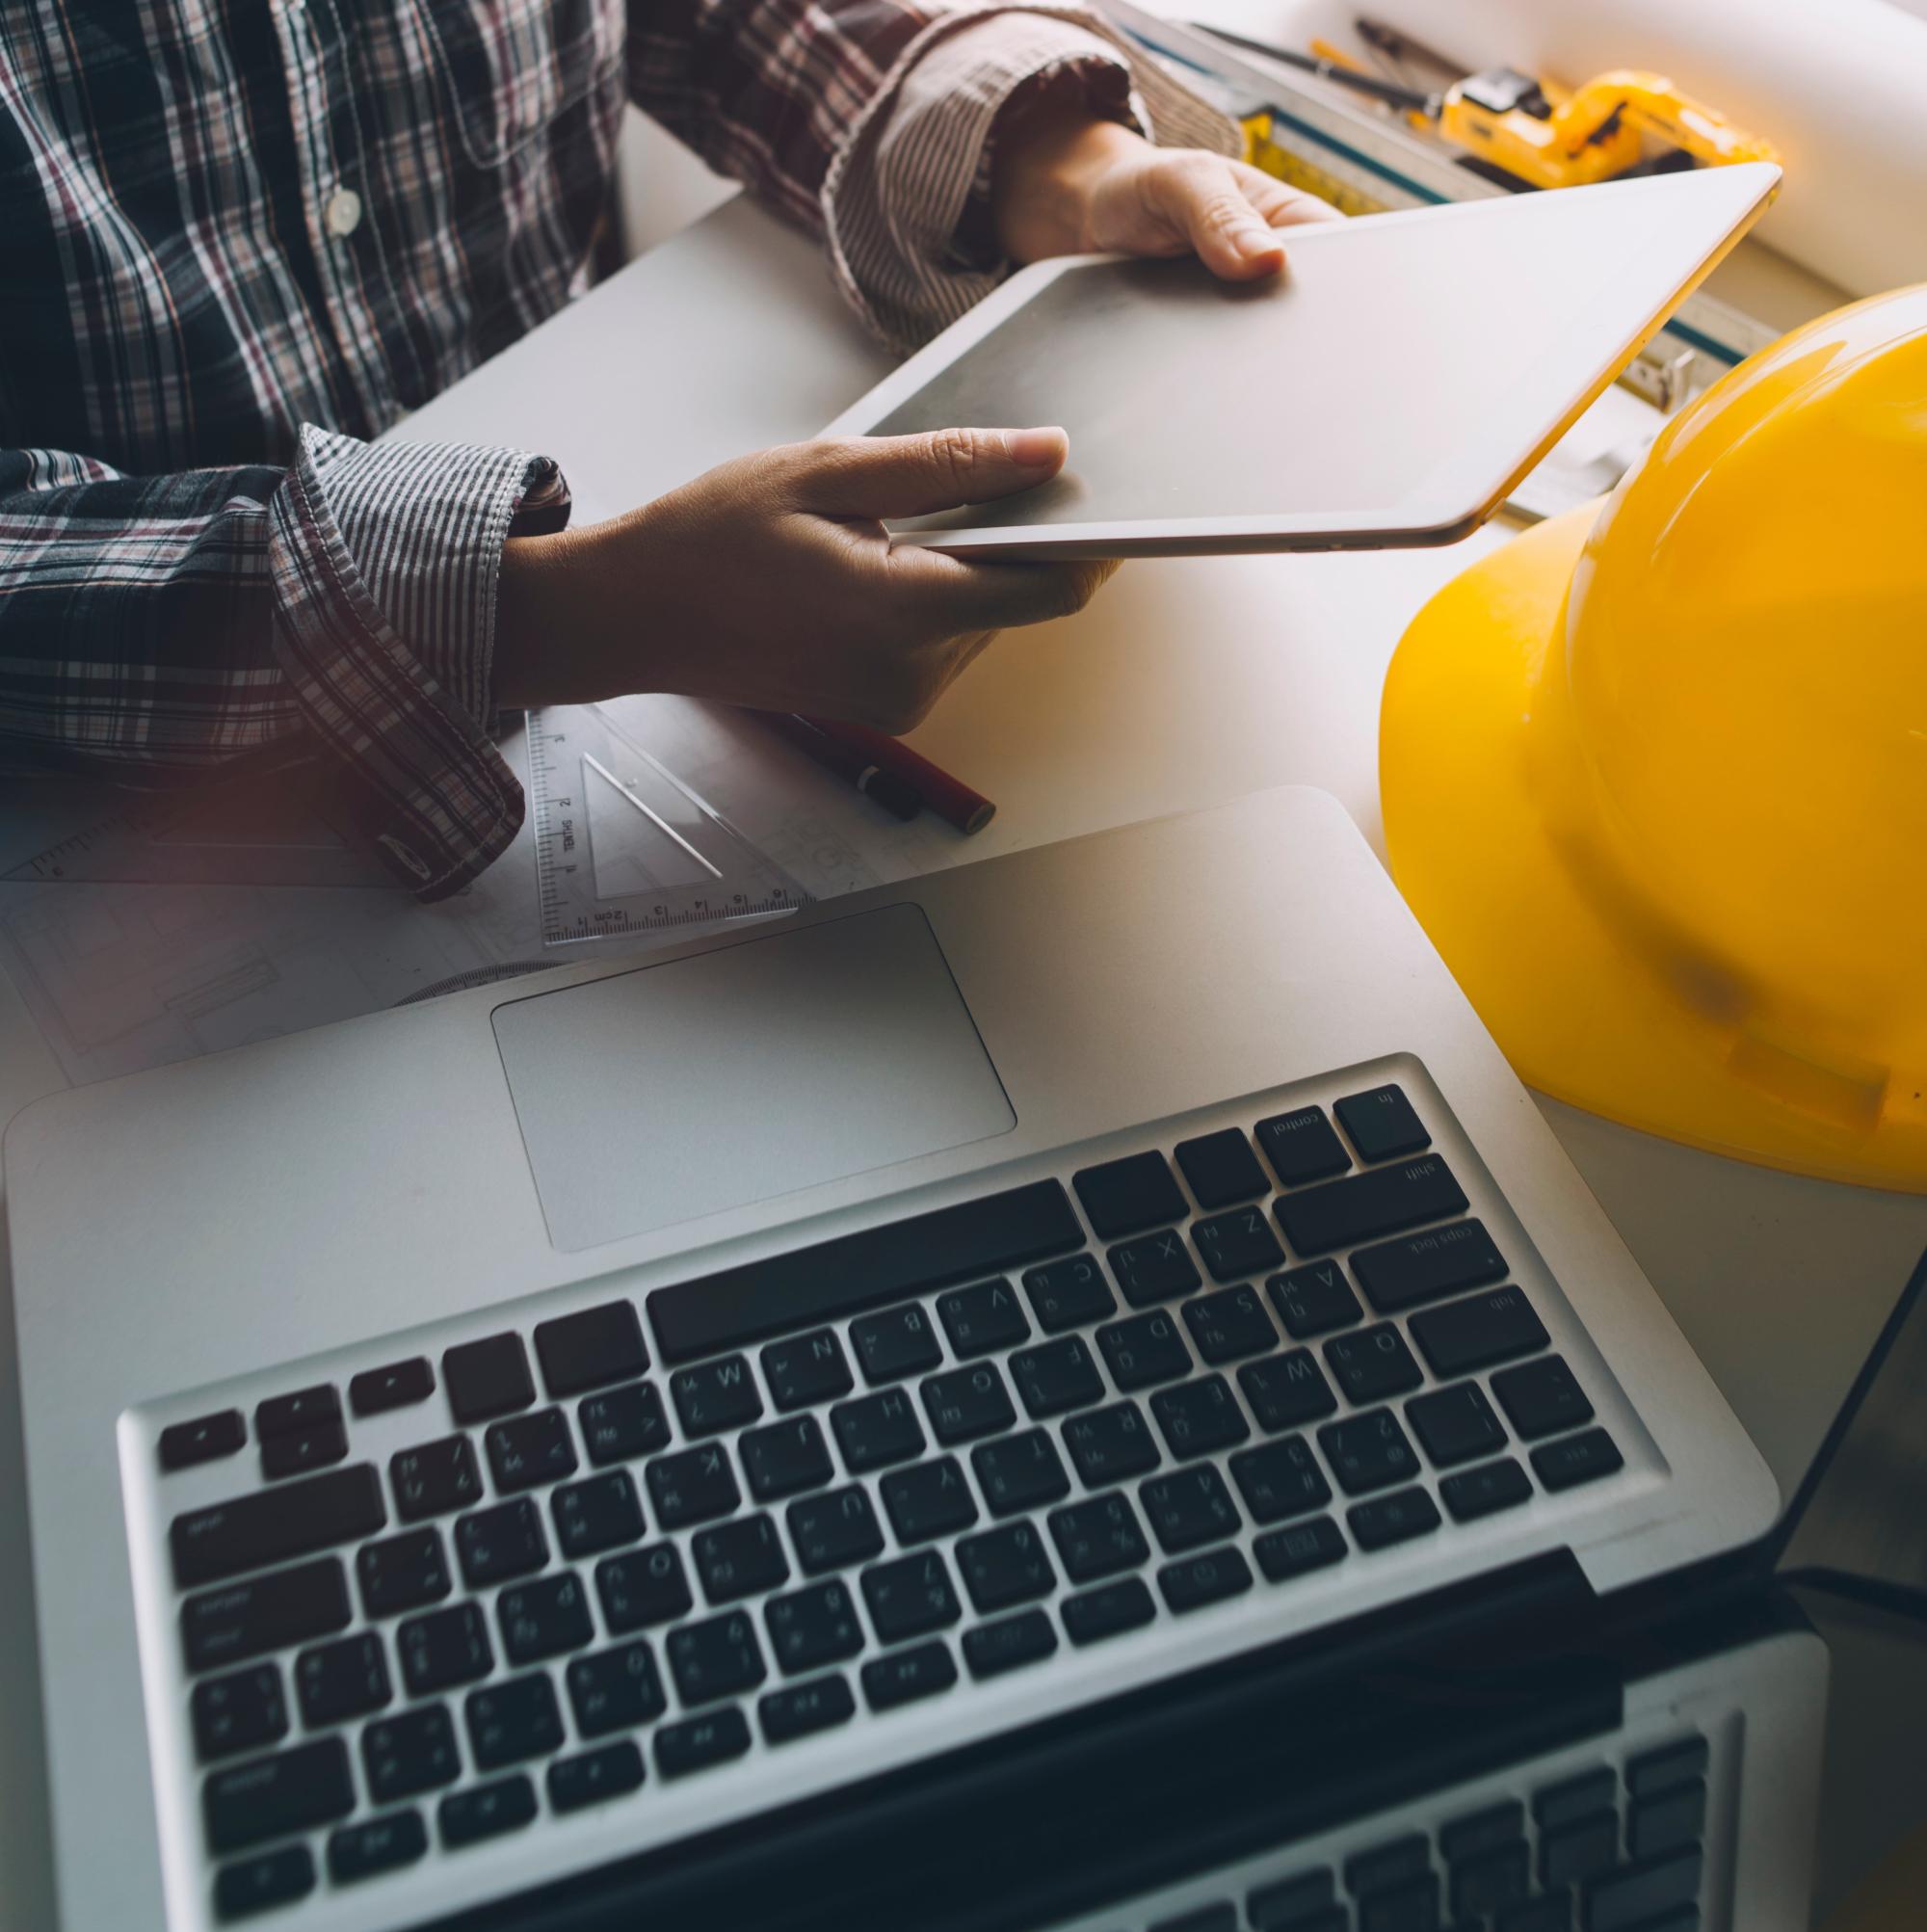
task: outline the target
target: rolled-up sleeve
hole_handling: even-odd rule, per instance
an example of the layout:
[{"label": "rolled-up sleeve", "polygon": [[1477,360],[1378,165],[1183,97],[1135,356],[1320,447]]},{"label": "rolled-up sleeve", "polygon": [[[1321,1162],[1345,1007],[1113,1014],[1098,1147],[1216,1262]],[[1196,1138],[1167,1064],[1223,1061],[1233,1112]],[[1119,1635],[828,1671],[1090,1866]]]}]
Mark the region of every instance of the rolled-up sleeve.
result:
[{"label": "rolled-up sleeve", "polygon": [[1229,119],[1173,78],[1102,21],[1079,8],[952,11],[932,20],[903,50],[850,129],[830,166],[820,198],[833,271],[847,297],[884,342],[901,351],[913,348],[968,310],[1009,273],[1011,265],[963,239],[988,230],[987,207],[996,118],[1020,87],[1041,76],[1070,68],[1085,80],[1094,113],[1128,124],[1163,146],[1198,146],[1231,155],[1241,150],[1240,133]]}]

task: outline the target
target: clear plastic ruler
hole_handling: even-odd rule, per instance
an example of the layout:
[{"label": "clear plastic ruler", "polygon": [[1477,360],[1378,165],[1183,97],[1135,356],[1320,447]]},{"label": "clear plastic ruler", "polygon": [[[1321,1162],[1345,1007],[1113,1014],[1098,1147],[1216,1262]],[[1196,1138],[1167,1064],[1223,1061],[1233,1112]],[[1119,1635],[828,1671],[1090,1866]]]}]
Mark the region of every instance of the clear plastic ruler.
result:
[{"label": "clear plastic ruler", "polygon": [[693,789],[621,730],[603,705],[553,707],[529,714],[527,748],[541,931],[544,946],[559,947],[788,915],[809,902],[808,894]]}]

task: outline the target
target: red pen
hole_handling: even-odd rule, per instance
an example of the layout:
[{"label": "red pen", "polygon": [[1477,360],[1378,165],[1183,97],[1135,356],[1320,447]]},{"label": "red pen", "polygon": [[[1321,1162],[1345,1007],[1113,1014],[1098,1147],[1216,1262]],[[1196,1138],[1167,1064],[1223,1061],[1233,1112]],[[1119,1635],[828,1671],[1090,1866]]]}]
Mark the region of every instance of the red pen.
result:
[{"label": "red pen", "polygon": [[919,795],[927,807],[965,834],[974,834],[990,823],[997,808],[992,802],[897,739],[860,726],[810,716],[804,721],[874,764],[880,771],[897,776]]}]

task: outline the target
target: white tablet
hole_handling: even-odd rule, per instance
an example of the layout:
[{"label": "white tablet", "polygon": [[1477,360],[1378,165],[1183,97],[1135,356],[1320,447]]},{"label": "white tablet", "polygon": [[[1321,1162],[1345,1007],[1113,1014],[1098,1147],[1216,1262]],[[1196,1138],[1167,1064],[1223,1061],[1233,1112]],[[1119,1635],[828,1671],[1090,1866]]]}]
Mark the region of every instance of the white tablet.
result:
[{"label": "white tablet", "polygon": [[1745,164],[1552,193],[1525,194],[1285,230],[1286,271],[1260,285],[1219,283],[1198,262],[1064,257],[1022,270],[831,425],[827,435],[900,434],[948,426],[1064,425],[1071,444],[1068,468],[1048,485],[988,504],[890,524],[893,541],[986,556],[1117,556],[1433,544],[1456,540],[1480,523],[1627,362],[1766,205],[1780,177],[1775,166]]}]

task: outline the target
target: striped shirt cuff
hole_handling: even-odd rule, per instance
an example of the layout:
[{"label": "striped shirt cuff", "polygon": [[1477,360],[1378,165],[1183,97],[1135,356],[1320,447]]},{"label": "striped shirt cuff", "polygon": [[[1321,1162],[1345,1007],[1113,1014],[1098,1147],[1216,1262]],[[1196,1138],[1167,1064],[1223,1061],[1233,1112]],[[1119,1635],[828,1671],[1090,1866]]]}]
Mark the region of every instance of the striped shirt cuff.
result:
[{"label": "striped shirt cuff", "polygon": [[831,164],[821,198],[833,271],[844,293],[877,334],[899,353],[912,349],[967,311],[1010,273],[1009,262],[974,260],[956,244],[973,199],[988,193],[990,145],[996,117],[1018,86],[1053,70],[1071,66],[1086,74],[1095,114],[1133,125],[1162,146],[1197,146],[1235,156],[1243,148],[1237,127],[1092,14],[1075,7],[1043,6],[1018,10],[974,8],[938,17],[910,44],[849,132]]},{"label": "striped shirt cuff", "polygon": [[469,882],[509,845],[523,820],[522,791],[487,732],[498,575],[503,543],[513,530],[558,527],[567,515],[567,489],[551,461],[518,452],[400,442],[367,443],[304,425],[295,460],[272,502],[269,563],[275,592],[275,654],[310,735],[352,767],[371,789],[372,835],[394,868],[425,900],[443,897]]}]

